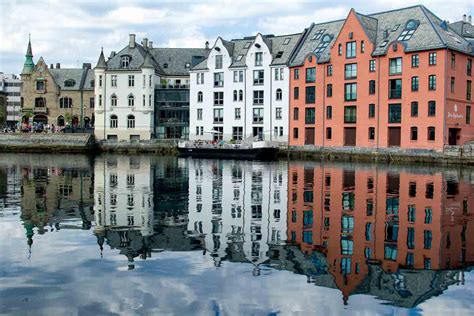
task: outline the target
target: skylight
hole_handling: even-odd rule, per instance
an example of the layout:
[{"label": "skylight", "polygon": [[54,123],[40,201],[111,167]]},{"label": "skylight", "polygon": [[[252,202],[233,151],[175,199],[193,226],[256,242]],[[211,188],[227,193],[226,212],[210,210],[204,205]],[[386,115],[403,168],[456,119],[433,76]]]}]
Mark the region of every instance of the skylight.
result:
[{"label": "skylight", "polygon": [[243,55],[238,55],[235,60],[237,61],[241,61],[243,57]]},{"label": "skylight", "polygon": [[318,53],[316,54],[323,52],[326,47],[328,47],[329,44],[333,37],[332,35],[327,34],[322,37],[322,40],[315,49],[314,52],[314,53]]},{"label": "skylight", "polygon": [[283,41],[283,45],[288,45],[291,39],[292,38],[285,38],[284,43]]},{"label": "skylight", "polygon": [[275,57],[276,58],[281,58],[283,54],[283,51],[279,51]]},{"label": "skylight", "polygon": [[252,42],[246,42],[244,46],[244,49],[247,49],[251,46]]},{"label": "skylight", "polygon": [[388,44],[388,40],[384,40],[380,45],[380,47],[384,47]]},{"label": "skylight", "polygon": [[324,33],[325,29],[321,29],[319,30],[315,33],[311,39],[312,40],[319,40]]},{"label": "skylight", "polygon": [[397,31],[400,25],[401,24],[397,24],[392,28],[392,32],[393,32]]},{"label": "skylight", "polygon": [[400,35],[397,40],[400,41],[408,41],[413,35],[419,25],[419,22],[415,20],[409,20],[406,25],[405,28]]}]

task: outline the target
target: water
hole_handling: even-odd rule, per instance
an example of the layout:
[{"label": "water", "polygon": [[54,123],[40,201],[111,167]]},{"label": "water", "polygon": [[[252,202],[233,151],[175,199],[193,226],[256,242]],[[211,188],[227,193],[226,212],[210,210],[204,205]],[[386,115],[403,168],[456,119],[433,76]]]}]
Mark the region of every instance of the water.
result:
[{"label": "water", "polygon": [[51,155],[1,154],[0,163],[0,314],[83,315],[140,314],[253,314],[257,315],[339,313],[389,314],[448,313],[468,314],[473,310],[474,284],[474,169],[399,167],[381,165],[327,164],[316,162],[259,162],[183,159],[147,156],[105,156],[94,159],[78,155]]}]

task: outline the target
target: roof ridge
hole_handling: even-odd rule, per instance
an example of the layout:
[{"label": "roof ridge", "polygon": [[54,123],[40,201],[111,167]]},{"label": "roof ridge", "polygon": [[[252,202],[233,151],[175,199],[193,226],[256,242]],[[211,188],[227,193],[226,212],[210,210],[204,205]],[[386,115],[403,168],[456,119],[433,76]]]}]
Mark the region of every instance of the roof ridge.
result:
[{"label": "roof ridge", "polygon": [[[427,11],[431,13],[432,15],[431,11],[427,10],[424,6],[420,5],[420,8],[423,13],[430,23],[431,26],[434,31],[440,40],[442,44],[446,47],[448,46],[446,42],[443,39],[434,25],[434,24],[431,18],[428,16]],[[438,19],[440,18],[435,15]]]},{"label": "roof ridge", "polygon": [[371,13],[366,15],[367,16],[371,17],[372,15],[376,15],[389,13],[406,10],[415,8],[419,7],[423,7],[425,6],[421,4],[417,4],[419,5],[415,5],[401,8],[394,9],[378,12]]}]

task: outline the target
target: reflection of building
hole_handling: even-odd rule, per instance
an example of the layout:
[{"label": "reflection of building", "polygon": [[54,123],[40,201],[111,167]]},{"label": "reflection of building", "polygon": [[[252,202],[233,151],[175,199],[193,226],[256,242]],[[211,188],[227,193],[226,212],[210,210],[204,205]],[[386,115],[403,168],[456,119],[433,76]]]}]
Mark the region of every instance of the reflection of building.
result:
[{"label": "reflection of building", "polygon": [[286,237],[286,214],[285,209],[287,201],[287,162],[281,162],[272,164],[255,162],[207,160],[191,160],[189,164],[189,230],[198,235],[204,235],[206,248],[211,254],[216,265],[220,264],[229,251],[228,247],[232,247],[235,251],[240,253],[242,260],[248,261],[257,266],[268,259],[267,253],[270,246],[284,244]]},{"label": "reflection of building", "polygon": [[440,274],[435,271],[416,272],[416,275],[402,272],[406,269],[425,270],[458,269],[474,262],[474,245],[468,245],[474,239],[467,236],[474,233],[474,222],[467,220],[472,218],[474,209],[468,207],[474,203],[471,184],[450,180],[442,173],[420,174],[361,168],[356,170],[322,166],[311,163],[289,166],[289,179],[290,183],[288,209],[288,239],[300,246],[303,252],[310,253],[316,250],[323,252],[326,257],[328,270],[333,276],[337,286],[343,293],[345,301],[351,294],[359,293],[364,286],[374,281],[375,271],[399,285],[399,296],[408,295],[405,288],[411,288],[429,276],[435,278]]},{"label": "reflection of building", "polygon": [[181,213],[179,214],[187,213],[188,207],[188,160],[184,159],[177,159],[174,157],[159,157],[159,162],[154,164],[153,168],[154,172],[154,178],[153,185],[154,189],[155,211],[159,213]]}]

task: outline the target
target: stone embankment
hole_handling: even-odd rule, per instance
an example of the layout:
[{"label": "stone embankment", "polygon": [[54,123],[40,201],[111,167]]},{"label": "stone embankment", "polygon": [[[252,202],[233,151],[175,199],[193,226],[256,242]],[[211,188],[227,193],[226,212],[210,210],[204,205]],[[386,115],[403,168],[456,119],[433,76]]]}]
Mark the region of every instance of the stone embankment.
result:
[{"label": "stone embankment", "polygon": [[61,152],[65,153],[86,152],[92,152],[98,150],[92,134],[66,134],[58,133],[54,134],[38,133],[11,134],[7,133],[5,134],[0,134],[0,152]]}]

